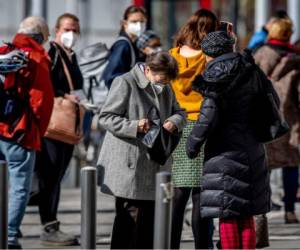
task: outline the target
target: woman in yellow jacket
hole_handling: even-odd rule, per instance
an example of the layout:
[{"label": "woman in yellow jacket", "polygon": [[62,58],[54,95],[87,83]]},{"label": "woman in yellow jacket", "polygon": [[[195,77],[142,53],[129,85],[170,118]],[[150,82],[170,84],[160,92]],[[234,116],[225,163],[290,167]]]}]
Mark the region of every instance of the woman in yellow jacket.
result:
[{"label": "woman in yellow jacket", "polygon": [[179,75],[177,79],[172,82],[172,87],[175,93],[178,102],[181,107],[185,109],[188,116],[188,122],[186,127],[183,131],[183,135],[180,143],[173,155],[173,161],[172,176],[175,187],[175,193],[173,203],[173,216],[171,249],[179,249],[185,208],[191,193],[192,193],[193,208],[192,213],[192,227],[195,243],[195,249],[208,249],[211,243],[210,225],[213,221],[200,218],[200,190],[203,161],[203,153],[196,158],[192,160],[187,157],[185,148],[186,140],[194,125],[198,117],[203,98],[199,93],[192,90],[192,83],[196,75],[201,74],[205,67],[206,59],[200,47],[200,43],[207,33],[215,31],[218,26],[218,21],[215,15],[211,12],[204,9],[200,9],[194,13],[183,27],[179,31],[175,39],[175,46],[170,51],[171,55],[177,60],[179,67]]}]

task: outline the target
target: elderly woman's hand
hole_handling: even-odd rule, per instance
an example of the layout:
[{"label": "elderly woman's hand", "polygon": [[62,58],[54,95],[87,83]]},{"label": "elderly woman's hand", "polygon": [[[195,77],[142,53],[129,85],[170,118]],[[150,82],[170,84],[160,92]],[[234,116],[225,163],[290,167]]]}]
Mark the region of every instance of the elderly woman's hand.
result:
[{"label": "elderly woman's hand", "polygon": [[150,123],[148,119],[141,119],[140,121],[139,119],[138,126],[138,132],[141,133],[147,133],[149,131],[150,127]]},{"label": "elderly woman's hand", "polygon": [[171,133],[172,133],[177,129],[176,125],[172,122],[170,121],[166,121],[163,126],[165,129]]}]

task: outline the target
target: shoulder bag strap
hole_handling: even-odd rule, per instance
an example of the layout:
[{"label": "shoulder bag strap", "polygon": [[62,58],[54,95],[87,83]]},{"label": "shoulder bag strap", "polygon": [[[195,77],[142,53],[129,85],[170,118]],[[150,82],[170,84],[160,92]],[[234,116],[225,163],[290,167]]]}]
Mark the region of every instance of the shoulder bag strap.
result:
[{"label": "shoulder bag strap", "polygon": [[58,52],[59,57],[60,56],[63,66],[65,75],[66,75],[69,87],[72,92],[74,89],[74,85],[71,77],[70,72],[62,55],[60,51],[60,50],[55,43],[52,43]]}]

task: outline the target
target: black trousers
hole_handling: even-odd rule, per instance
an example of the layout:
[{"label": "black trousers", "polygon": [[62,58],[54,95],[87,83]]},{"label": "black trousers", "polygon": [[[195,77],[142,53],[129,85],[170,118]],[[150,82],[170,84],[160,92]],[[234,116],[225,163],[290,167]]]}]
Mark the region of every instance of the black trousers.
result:
[{"label": "black trousers", "polygon": [[171,245],[171,249],[180,249],[180,244],[183,225],[185,209],[191,193],[192,193],[193,210],[192,211],[192,228],[194,239],[195,249],[207,249],[213,247],[212,237],[213,231],[213,219],[200,219],[200,188],[179,188],[175,187],[174,192],[173,207],[172,224]]},{"label": "black trousers", "polygon": [[297,198],[297,194],[299,183],[298,184],[299,174],[299,170],[298,166],[294,166],[296,167],[283,167],[282,170],[283,183],[284,193],[284,198],[283,198],[285,206],[285,211],[288,212],[295,212],[295,205]]},{"label": "black trousers", "polygon": [[147,201],[126,199],[122,198],[116,197],[116,214],[113,226],[111,244],[111,249],[153,249],[154,224],[154,209],[155,205],[154,201]]},{"label": "black trousers", "polygon": [[66,171],[72,156],[74,147],[73,145],[68,144],[54,140],[48,139],[43,139],[42,144],[42,148],[41,152],[38,152],[36,161],[35,170],[37,174],[39,181],[39,192],[37,201],[38,203],[41,223],[44,224],[57,220],[57,213],[60,196],[61,182]]}]

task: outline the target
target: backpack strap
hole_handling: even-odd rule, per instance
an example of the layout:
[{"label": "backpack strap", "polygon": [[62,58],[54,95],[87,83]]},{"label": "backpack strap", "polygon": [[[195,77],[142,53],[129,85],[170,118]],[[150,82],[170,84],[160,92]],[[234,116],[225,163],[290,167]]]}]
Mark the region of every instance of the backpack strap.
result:
[{"label": "backpack strap", "polygon": [[136,62],[136,57],[135,53],[134,48],[131,41],[126,37],[124,36],[119,36],[115,42],[114,44],[118,42],[119,41],[127,41],[130,47],[131,55],[131,62],[130,67],[133,68]]}]

